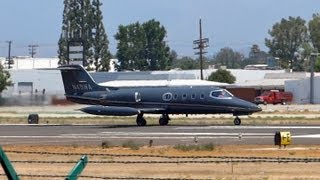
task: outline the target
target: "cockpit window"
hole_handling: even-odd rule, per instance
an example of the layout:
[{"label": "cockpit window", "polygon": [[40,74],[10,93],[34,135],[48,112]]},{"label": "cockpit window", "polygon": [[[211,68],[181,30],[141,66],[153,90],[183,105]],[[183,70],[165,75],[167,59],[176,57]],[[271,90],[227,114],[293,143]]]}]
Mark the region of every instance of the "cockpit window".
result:
[{"label": "cockpit window", "polygon": [[214,98],[225,99],[231,99],[233,96],[231,93],[224,89],[221,89],[217,90],[211,91],[210,96]]}]

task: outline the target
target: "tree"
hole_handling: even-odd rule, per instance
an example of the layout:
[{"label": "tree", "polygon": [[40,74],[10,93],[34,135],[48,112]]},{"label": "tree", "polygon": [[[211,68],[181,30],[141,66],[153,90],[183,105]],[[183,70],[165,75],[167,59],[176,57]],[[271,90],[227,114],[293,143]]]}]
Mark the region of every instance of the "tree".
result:
[{"label": "tree", "polygon": [[102,71],[108,71],[109,69],[109,63],[111,56],[110,52],[108,47],[109,43],[102,20],[103,18],[100,8],[101,5],[100,0],[93,0],[92,4],[93,8],[93,33],[94,31],[92,47],[93,45],[93,54],[95,69],[97,71],[101,70]]},{"label": "tree", "polygon": [[172,63],[172,59],[170,59],[170,49],[164,40],[164,37],[165,39],[167,33],[165,28],[161,25],[159,21],[156,21],[153,19],[142,24],[142,28],[144,29],[146,40],[147,45],[146,46],[146,57],[148,62],[149,68],[149,70],[163,70]]},{"label": "tree", "polygon": [[270,55],[264,51],[260,50],[260,48],[257,44],[253,44],[249,53],[249,57],[242,60],[241,63],[241,68],[243,68],[247,65],[254,64],[266,64],[267,62],[268,57],[270,57]]},{"label": "tree", "polygon": [[64,0],[63,21],[62,19],[62,32],[59,39],[58,44],[58,52],[59,64],[66,64],[68,63],[67,60],[68,59],[67,48],[68,43],[67,40],[69,29],[70,24],[69,23],[69,18],[68,18],[70,13],[71,5],[71,1],[69,0]]},{"label": "tree", "polygon": [[260,48],[257,44],[253,44],[251,48],[251,50],[249,54],[250,59],[251,58],[255,58],[256,57],[259,52],[260,54]]},{"label": "tree", "polygon": [[[200,69],[200,58],[194,59],[191,57],[185,56],[181,58],[173,58],[173,59],[172,63],[171,68],[176,68],[184,70],[199,69]],[[209,58],[207,57],[203,57],[203,67],[204,69],[209,67],[210,62],[211,62]]]},{"label": "tree", "polygon": [[251,51],[249,53],[249,58],[254,60],[256,64],[261,64],[266,63],[268,56],[270,55],[264,51],[260,50],[260,48],[257,44],[253,44],[251,48]]},{"label": "tree", "polygon": [[320,72],[320,57],[318,57],[315,62],[314,71],[316,72]]},{"label": "tree", "polygon": [[313,16],[312,20],[309,21],[308,26],[309,26],[310,38],[314,48],[315,48],[317,52],[318,51],[320,50],[320,15],[318,14],[313,14]]},{"label": "tree", "polygon": [[10,76],[9,72],[4,70],[3,66],[0,63],[0,94],[3,90],[7,89],[7,86],[10,86],[12,84],[10,80]]},{"label": "tree", "polygon": [[300,47],[297,53],[296,51],[293,61],[293,71],[310,71],[310,57],[311,53],[315,51],[311,44],[308,42],[306,42],[302,44],[301,49]]},{"label": "tree", "polygon": [[225,83],[233,84],[236,80],[235,76],[232,75],[230,71],[221,69],[218,69],[218,70],[212,73],[211,74],[208,78],[209,81],[213,81]]},{"label": "tree", "polygon": [[80,1],[80,16],[79,20],[80,24],[80,33],[81,33],[79,37],[83,43],[83,50],[84,58],[86,65],[87,66],[93,63],[93,53],[94,49],[93,45],[94,37],[93,31],[95,27],[95,22],[94,9],[91,3],[91,0],[77,0]]},{"label": "tree", "polygon": [[146,39],[144,36],[143,28],[142,28],[140,23],[136,21],[136,23],[125,26],[121,25],[120,24],[118,32],[115,36],[116,40],[118,40],[117,48],[118,50],[116,55],[118,59],[120,65],[116,68],[121,71],[124,70],[147,70],[147,62],[145,59],[145,55]]},{"label": "tree", "polygon": [[62,30],[58,44],[59,48],[58,52],[59,60],[59,64],[68,64],[69,59],[67,49],[68,45],[73,46],[83,46],[84,62],[87,65],[94,63],[96,66],[96,70],[108,70],[110,54],[108,48],[108,42],[104,27],[102,21],[103,17],[100,8],[101,4],[99,0],[90,0],[64,0],[64,7],[62,25]]},{"label": "tree", "polygon": [[138,22],[126,26],[120,25],[118,32],[115,37],[118,42],[117,47],[117,57],[119,61],[120,65],[118,66],[118,70],[162,70],[166,69],[171,66],[172,61],[173,57],[170,53],[170,49],[164,40],[166,36],[166,31],[164,27],[158,22],[153,19],[141,24]]},{"label": "tree", "polygon": [[233,51],[231,48],[227,47],[223,48],[222,48],[216,56],[215,59],[216,64],[222,66],[226,66],[227,68],[234,69],[242,67],[240,66],[243,55],[238,52]]},{"label": "tree", "polygon": [[199,66],[199,62],[198,62],[192,58],[190,57],[185,56],[181,58],[179,58],[173,61],[172,66],[174,68],[178,68],[183,70],[198,69],[199,69],[200,65]]},{"label": "tree", "polygon": [[265,38],[265,44],[270,49],[269,53],[275,57],[279,57],[282,61],[281,66],[287,68],[293,69],[293,64],[298,64],[294,62],[296,54],[305,42],[307,42],[308,38],[307,28],[305,24],[307,22],[300,17],[295,18],[290,16],[288,20],[287,19],[283,19],[279,22],[273,25],[272,29],[268,32],[271,37],[270,39]]},{"label": "tree", "polygon": [[166,70],[169,70],[176,67],[174,67],[174,62],[176,62],[178,58],[178,55],[176,51],[175,50],[171,50],[169,54],[170,62],[171,62],[170,65],[166,66]]},{"label": "tree", "polygon": [[68,58],[67,47],[69,43],[73,46],[83,46],[84,56],[85,60],[91,59],[92,55],[92,50],[90,50],[92,41],[91,37],[92,23],[91,18],[92,20],[91,4],[90,0],[65,0],[64,3],[63,19],[62,32],[60,38],[58,42],[59,50],[58,49],[59,56],[58,54],[60,60],[58,64],[68,64],[69,56]]}]

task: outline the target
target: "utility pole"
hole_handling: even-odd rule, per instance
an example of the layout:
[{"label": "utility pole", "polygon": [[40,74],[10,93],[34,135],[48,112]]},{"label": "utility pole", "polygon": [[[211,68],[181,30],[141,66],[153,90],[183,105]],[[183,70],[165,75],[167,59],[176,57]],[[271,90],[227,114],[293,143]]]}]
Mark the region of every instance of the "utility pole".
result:
[{"label": "utility pole", "polygon": [[202,38],[202,27],[201,18],[199,21],[199,30],[200,36],[198,40],[194,40],[193,43],[195,45],[193,49],[199,49],[199,52],[196,52],[195,55],[199,55],[200,63],[200,72],[201,80],[203,80],[203,54],[208,53],[202,50],[206,49],[205,48],[209,47],[209,39],[207,38]]},{"label": "utility pole", "polygon": [[31,55],[32,59],[36,53],[36,48],[40,46],[33,44],[30,45],[28,45],[29,49],[29,54]]},{"label": "utility pole", "polygon": [[315,61],[320,54],[320,53],[311,53],[310,62],[310,104],[314,104],[314,67]]},{"label": "utility pole", "polygon": [[11,63],[11,47],[12,41],[6,41],[8,44],[8,69],[12,68],[11,67],[10,65]]}]

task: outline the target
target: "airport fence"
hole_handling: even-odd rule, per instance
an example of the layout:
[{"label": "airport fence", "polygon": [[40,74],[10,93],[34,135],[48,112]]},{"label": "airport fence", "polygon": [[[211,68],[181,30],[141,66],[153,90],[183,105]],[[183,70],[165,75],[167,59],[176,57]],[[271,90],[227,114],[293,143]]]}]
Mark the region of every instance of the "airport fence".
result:
[{"label": "airport fence", "polygon": [[[306,157],[301,158],[291,157],[293,158],[287,157],[269,157],[237,156],[169,156],[161,155],[139,154],[119,154],[97,153],[86,153],[86,155],[91,156],[119,157],[128,157],[151,158],[156,158],[175,159],[179,159],[174,161],[173,160],[167,161],[89,161],[92,163],[224,163],[237,162],[242,163],[250,162],[248,163],[255,162],[269,162],[288,163],[293,162],[291,163],[302,162],[307,163],[316,162],[320,162],[320,158]],[[84,154],[82,153],[70,153],[48,152],[36,152],[26,151],[5,151],[8,153],[28,154],[49,155],[72,156],[79,156]],[[30,161],[30,163],[50,163],[48,162],[57,163],[75,163],[71,161],[65,162],[67,161],[33,161],[35,162]],[[26,163],[28,162],[22,161],[11,161],[18,163]],[[190,160],[179,160],[181,159],[192,159]],[[210,160],[204,160],[206,159],[212,159]]]},{"label": "airport fence", "polygon": [[[229,164],[238,163],[320,163],[320,158],[304,157],[305,158],[289,157],[255,157],[247,156],[249,157],[237,156],[169,156],[161,155],[139,154],[119,154],[97,153],[84,153],[88,156],[116,157],[137,157],[139,160],[90,160],[89,163],[93,164],[192,164],[221,163],[231,163]],[[171,180],[182,179],[180,178],[167,178],[155,177],[157,178],[149,177],[127,177],[115,176],[111,177],[107,176],[94,176],[80,175],[81,178],[86,179],[137,179],[146,180],[144,179],[156,180],[154,179],[161,180],[166,179]],[[77,156],[85,154],[83,153],[61,153],[57,152],[17,151],[11,151],[9,150],[5,153],[28,154],[46,155],[67,156]],[[19,160],[11,160],[12,163],[39,164],[73,164],[78,162],[76,161],[65,161],[67,160],[59,161]],[[65,178],[65,175],[35,174],[19,174],[20,177],[26,177],[43,179],[46,178]],[[157,158],[157,160],[147,160],[143,158]],[[188,180],[194,180],[191,178],[182,178]],[[6,174],[0,174],[0,176],[4,176]]]},{"label": "airport fence", "polygon": [[[182,180],[180,179],[187,180],[212,180],[208,178],[206,179],[192,178],[194,179],[188,178],[160,178],[140,177],[115,177],[117,176],[112,177],[96,176],[86,176],[80,175],[79,178],[84,179],[122,179],[129,180],[127,179],[138,180]],[[39,175],[23,174],[19,174],[20,177],[40,178],[42,179],[45,178],[65,178],[65,176],[61,175]],[[5,174],[0,174],[0,176],[5,176]]]}]

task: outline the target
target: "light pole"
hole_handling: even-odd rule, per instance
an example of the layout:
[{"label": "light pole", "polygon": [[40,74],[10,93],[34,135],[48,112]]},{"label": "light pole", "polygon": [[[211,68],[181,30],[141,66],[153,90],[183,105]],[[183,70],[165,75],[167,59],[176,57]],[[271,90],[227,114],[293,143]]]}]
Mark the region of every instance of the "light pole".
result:
[{"label": "light pole", "polygon": [[8,69],[12,68],[11,67],[10,65],[11,63],[11,47],[12,41],[6,41],[8,44]]},{"label": "light pole", "polygon": [[278,64],[278,68],[281,69],[281,67],[280,58],[278,57],[274,57]]}]

